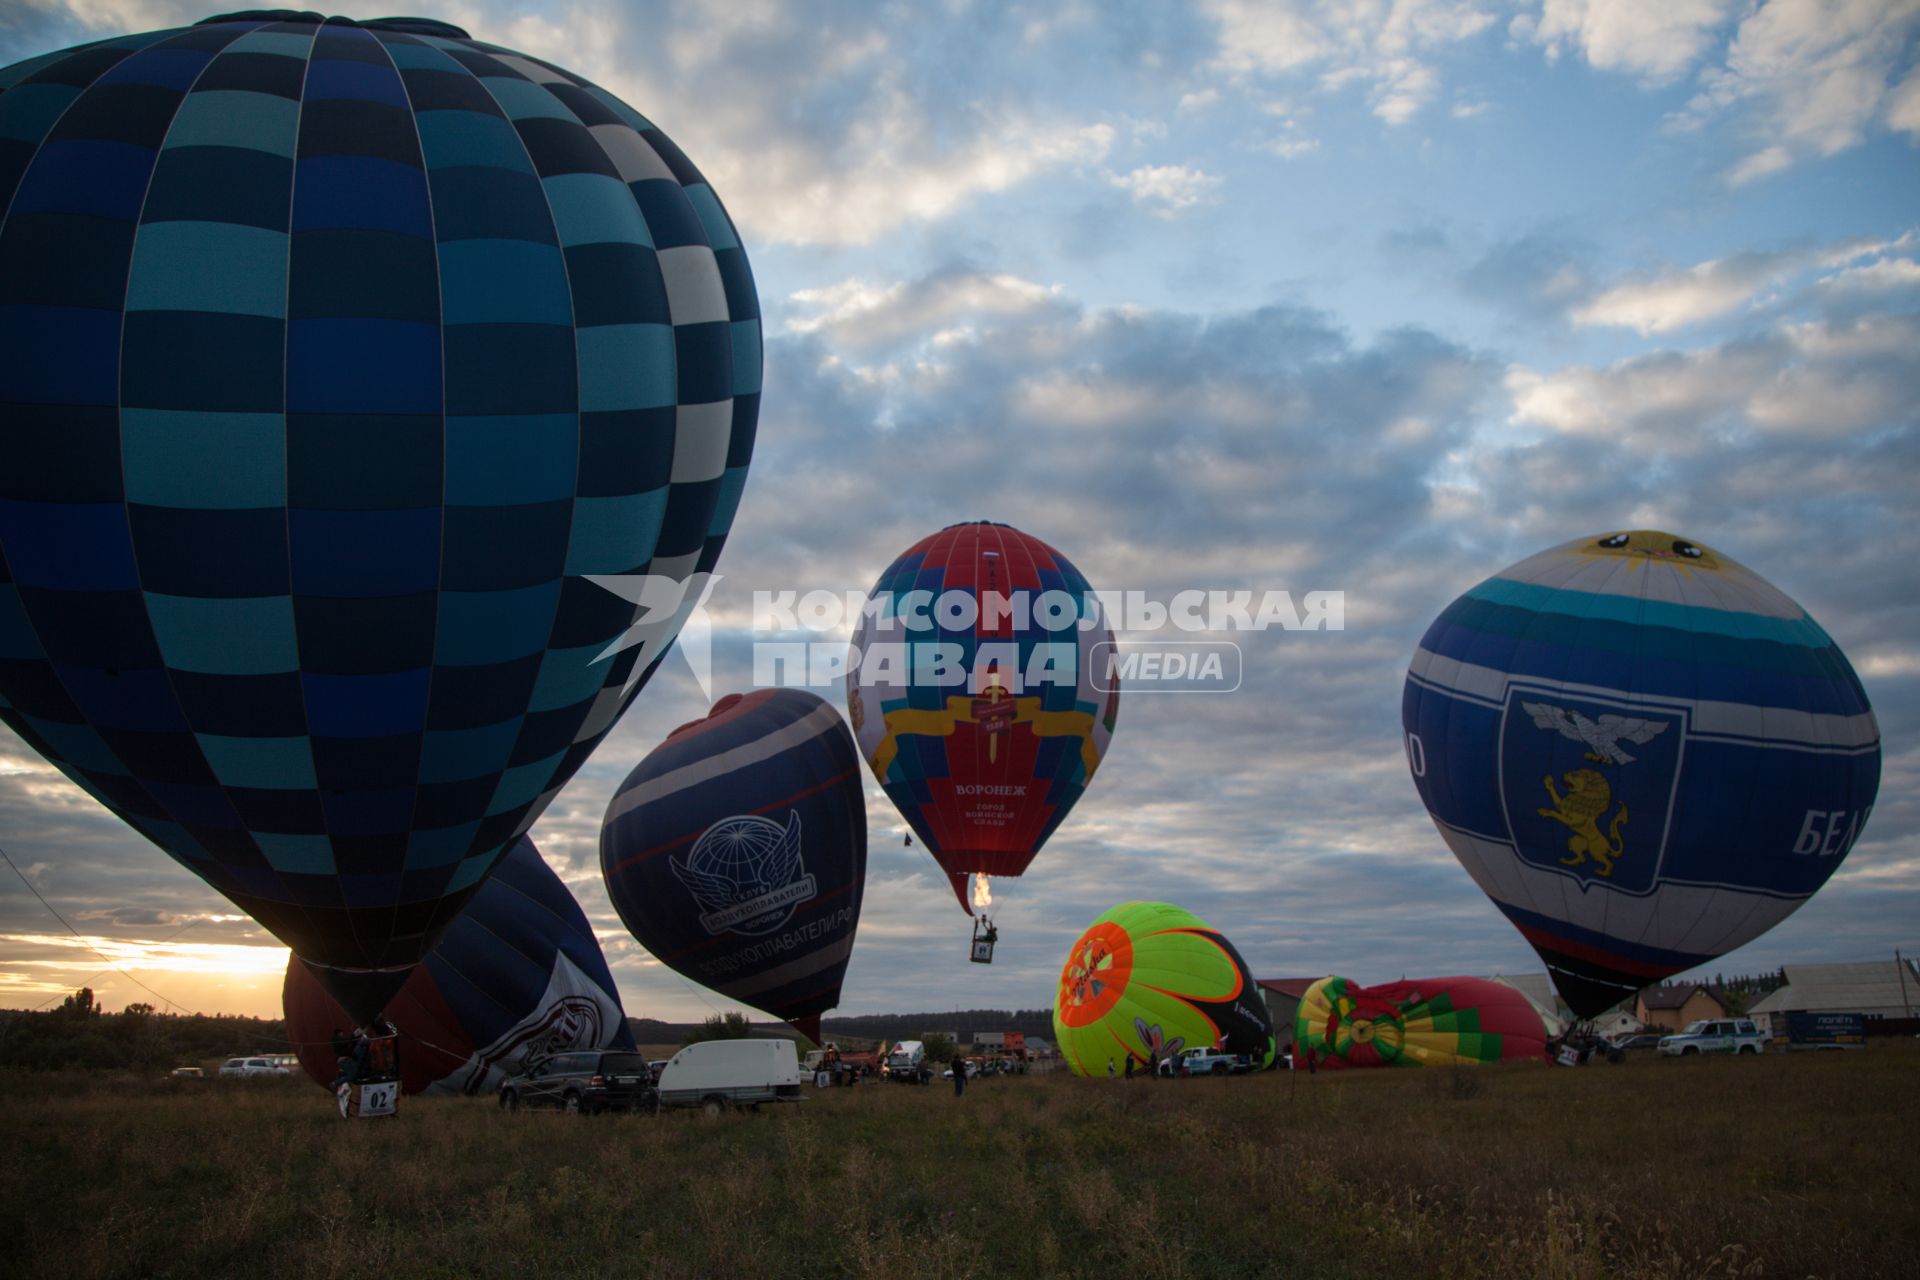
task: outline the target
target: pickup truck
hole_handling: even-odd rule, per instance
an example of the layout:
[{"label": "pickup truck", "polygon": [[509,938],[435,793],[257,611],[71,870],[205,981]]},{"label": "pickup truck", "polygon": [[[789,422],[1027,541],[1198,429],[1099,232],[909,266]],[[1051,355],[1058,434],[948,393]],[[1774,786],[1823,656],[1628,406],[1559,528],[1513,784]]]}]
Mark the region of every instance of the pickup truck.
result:
[{"label": "pickup truck", "polygon": [[1705,1053],[1756,1054],[1762,1053],[1767,1038],[1750,1019],[1714,1019],[1697,1021],[1688,1025],[1680,1034],[1665,1036],[1659,1041],[1659,1052],[1665,1056],[1692,1056]]},{"label": "pickup truck", "polygon": [[926,1062],[923,1042],[916,1040],[904,1040],[897,1043],[888,1057],[886,1065],[889,1080],[898,1083],[915,1083],[926,1085],[931,1083],[933,1072]]},{"label": "pickup truck", "polygon": [[1158,1070],[1162,1076],[1178,1076],[1183,1068],[1190,1075],[1219,1075],[1242,1074],[1251,1070],[1251,1064],[1245,1056],[1230,1054],[1212,1047],[1194,1046],[1161,1062]]}]

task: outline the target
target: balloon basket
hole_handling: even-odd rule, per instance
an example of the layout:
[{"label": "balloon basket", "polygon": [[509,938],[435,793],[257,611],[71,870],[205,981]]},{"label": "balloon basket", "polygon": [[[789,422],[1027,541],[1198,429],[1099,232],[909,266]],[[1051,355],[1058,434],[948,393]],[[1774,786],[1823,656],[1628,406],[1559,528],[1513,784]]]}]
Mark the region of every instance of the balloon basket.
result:
[{"label": "balloon basket", "polygon": [[336,1086],[336,1101],[342,1119],[369,1119],[396,1116],[401,1083],[396,1079],[344,1082]]},{"label": "balloon basket", "polygon": [[983,916],[975,919],[974,933],[970,945],[969,960],[974,963],[985,964],[992,964],[994,947],[997,941],[997,931]]}]

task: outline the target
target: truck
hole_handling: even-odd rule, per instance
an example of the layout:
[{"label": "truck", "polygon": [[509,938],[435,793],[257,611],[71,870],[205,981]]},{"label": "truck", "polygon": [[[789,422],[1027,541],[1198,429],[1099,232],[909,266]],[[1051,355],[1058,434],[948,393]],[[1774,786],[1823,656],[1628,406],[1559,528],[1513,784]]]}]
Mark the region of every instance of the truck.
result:
[{"label": "truck", "polygon": [[1688,1025],[1680,1034],[1662,1037],[1658,1051],[1665,1056],[1683,1057],[1709,1053],[1724,1053],[1737,1055],[1756,1054],[1763,1052],[1766,1037],[1750,1018],[1698,1020]]},{"label": "truck", "polygon": [[1223,1075],[1247,1073],[1252,1067],[1245,1056],[1230,1054],[1221,1049],[1207,1046],[1194,1046],[1162,1061],[1158,1070],[1162,1076],[1178,1076],[1184,1070],[1187,1075]]},{"label": "truck", "polygon": [[924,1042],[917,1040],[902,1040],[895,1045],[885,1061],[888,1078],[895,1083],[915,1083],[926,1085],[931,1083],[932,1071],[926,1060]]},{"label": "truck", "polygon": [[1865,1048],[1865,1015],[1855,1012],[1787,1011],[1786,1016],[1786,1030],[1789,1050],[1840,1050]]},{"label": "truck", "polygon": [[657,1085],[659,1108],[698,1108],[714,1116],[729,1107],[757,1107],[762,1103],[801,1102],[804,1077],[795,1044],[787,1039],[704,1041],[681,1048],[667,1063]]}]

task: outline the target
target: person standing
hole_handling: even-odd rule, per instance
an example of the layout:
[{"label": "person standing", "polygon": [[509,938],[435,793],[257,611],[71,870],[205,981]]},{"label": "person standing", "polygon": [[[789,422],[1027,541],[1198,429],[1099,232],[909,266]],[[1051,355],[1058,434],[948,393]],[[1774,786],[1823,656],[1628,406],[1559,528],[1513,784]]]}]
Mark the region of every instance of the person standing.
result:
[{"label": "person standing", "polygon": [[963,1095],[966,1084],[966,1060],[956,1056],[952,1061],[952,1070],[954,1085],[954,1095],[957,1099]]},{"label": "person standing", "polygon": [[1130,1053],[1125,1063],[1124,1074],[1126,1080],[1131,1081],[1134,1075],[1135,1066],[1133,1057]]},{"label": "person standing", "polygon": [[1110,1056],[1107,1066],[1107,1074],[1110,1079],[1115,1077],[1116,1073],[1116,1067],[1114,1059]]}]

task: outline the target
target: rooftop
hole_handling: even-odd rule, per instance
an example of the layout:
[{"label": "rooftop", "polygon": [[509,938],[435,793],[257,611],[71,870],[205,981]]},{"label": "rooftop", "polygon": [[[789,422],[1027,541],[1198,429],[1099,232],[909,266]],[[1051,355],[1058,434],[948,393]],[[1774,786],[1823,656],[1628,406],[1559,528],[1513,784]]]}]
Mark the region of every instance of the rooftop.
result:
[{"label": "rooftop", "polygon": [[1639,996],[1647,1009],[1680,1009],[1696,994],[1704,994],[1718,1001],[1705,986],[1695,984],[1686,986],[1655,986],[1644,989]]},{"label": "rooftop", "polygon": [[1910,959],[1897,963],[1891,959],[1848,963],[1787,965],[1783,968],[1788,984],[1768,994],[1753,1006],[1753,1013],[1769,1013],[1793,1010],[1884,1011],[1920,1007],[1920,964]]}]

